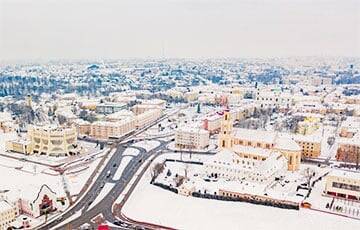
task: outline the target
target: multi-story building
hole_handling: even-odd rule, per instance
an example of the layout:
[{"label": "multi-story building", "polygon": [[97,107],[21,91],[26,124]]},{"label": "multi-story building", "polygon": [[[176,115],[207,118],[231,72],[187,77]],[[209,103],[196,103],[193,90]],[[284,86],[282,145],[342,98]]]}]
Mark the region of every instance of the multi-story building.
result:
[{"label": "multi-story building", "polygon": [[338,147],[337,151],[336,158],[339,161],[347,162],[356,164],[360,164],[360,133],[351,138],[341,138],[341,136],[338,140]]},{"label": "multi-story building", "polygon": [[91,123],[87,121],[80,119],[76,119],[73,123],[77,129],[77,132],[79,136],[86,136],[90,135],[91,129]]},{"label": "multi-story building", "polygon": [[146,111],[135,116],[136,128],[140,128],[145,126],[155,121],[160,118],[162,114],[162,110],[161,109],[157,107]]},{"label": "multi-story building", "polygon": [[347,117],[347,119],[341,123],[339,136],[341,137],[352,138],[356,133],[360,132],[360,117]]},{"label": "multi-story building", "polygon": [[205,117],[203,120],[203,127],[204,129],[209,131],[211,134],[219,132],[221,127],[222,115],[221,115],[217,113],[210,115]]},{"label": "multi-story building", "polygon": [[18,215],[16,206],[15,206],[9,202],[7,200],[0,197],[0,228],[1,230],[5,229],[4,230],[11,226],[11,224],[14,220],[15,221],[16,216]]},{"label": "multi-story building", "polygon": [[125,119],[115,122],[100,121],[92,123],[90,127],[90,136],[98,139],[102,139],[105,140],[111,138],[118,138],[123,136],[135,130],[136,126],[136,122],[135,119],[131,118],[125,118]]},{"label": "multi-story building", "polygon": [[269,91],[261,91],[259,90],[256,95],[256,102],[260,107],[261,108],[272,108],[276,107],[283,108],[290,108],[291,104],[293,103],[291,94],[287,93],[288,92],[283,92],[279,90]]},{"label": "multi-story building", "polygon": [[321,153],[321,136],[317,135],[304,135],[298,134],[300,135],[293,135],[292,137],[301,148],[302,149],[301,154],[302,152],[302,157],[315,158],[319,157]]},{"label": "multi-story building", "polygon": [[178,128],[175,133],[175,144],[176,148],[185,149],[202,149],[206,148],[209,144],[209,132],[206,130],[199,128],[184,126],[179,128]]},{"label": "multi-story building", "polygon": [[6,146],[8,151],[13,151],[20,152],[26,154],[34,154],[54,156],[66,156],[78,154],[80,150],[79,149],[77,143],[77,131],[75,126],[68,127],[46,126],[29,126],[27,134],[27,141],[18,141],[20,140],[6,142]]},{"label": "multi-story building", "polygon": [[358,173],[354,172],[345,171],[339,170],[334,170],[328,174],[326,178],[326,183],[324,192],[325,194],[341,198],[354,200],[359,201],[360,201],[360,178]]}]

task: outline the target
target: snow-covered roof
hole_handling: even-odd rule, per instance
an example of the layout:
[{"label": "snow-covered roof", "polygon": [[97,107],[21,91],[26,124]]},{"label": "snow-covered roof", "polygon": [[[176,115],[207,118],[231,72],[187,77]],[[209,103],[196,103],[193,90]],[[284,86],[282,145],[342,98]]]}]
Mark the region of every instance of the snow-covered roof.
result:
[{"label": "snow-covered roof", "polygon": [[338,138],[338,143],[340,144],[347,145],[351,145],[360,146],[360,135],[358,134],[351,138],[347,138],[343,137]]},{"label": "snow-covered roof", "polygon": [[112,114],[106,116],[107,119],[112,119],[110,120],[117,119],[123,119],[125,117],[133,117],[134,115],[134,113],[133,112],[129,110],[124,109],[122,110],[121,110]]},{"label": "snow-covered roof", "polygon": [[283,135],[281,136],[280,136],[276,139],[275,146],[276,149],[284,150],[295,151],[301,151],[301,147],[292,139],[289,137],[287,137]]},{"label": "snow-covered roof", "polygon": [[236,128],[238,129],[234,129],[233,133],[234,137],[239,139],[244,140],[260,142],[268,143],[273,144],[275,141],[277,135],[275,132],[259,130],[250,129]]},{"label": "snow-covered roof", "polygon": [[232,164],[233,162],[234,157],[237,157],[233,151],[226,149],[224,149],[218,152],[218,153],[214,155],[209,158],[208,162],[220,161],[221,162]]},{"label": "snow-covered roof", "polygon": [[13,208],[6,200],[0,200],[0,213],[5,212]]},{"label": "snow-covered roof", "polygon": [[237,145],[233,145],[233,148],[234,152],[239,153],[244,153],[267,157],[271,154],[271,150],[267,149],[260,148],[256,148],[251,146]]},{"label": "snow-covered roof", "polygon": [[199,127],[195,124],[192,125],[189,125],[181,126],[175,130],[178,132],[189,133],[208,134],[210,132],[206,130]]},{"label": "snow-covered roof", "polygon": [[265,176],[263,177],[268,177],[272,175],[280,170],[287,168],[287,161],[286,159],[281,153],[277,152],[273,152],[266,160],[261,162],[259,166],[256,168],[255,173],[260,173],[258,174]]},{"label": "snow-covered roof", "polygon": [[332,170],[329,174],[329,176],[340,177],[340,178],[351,179],[359,180],[360,182],[360,174],[359,172],[355,172],[340,170]]}]

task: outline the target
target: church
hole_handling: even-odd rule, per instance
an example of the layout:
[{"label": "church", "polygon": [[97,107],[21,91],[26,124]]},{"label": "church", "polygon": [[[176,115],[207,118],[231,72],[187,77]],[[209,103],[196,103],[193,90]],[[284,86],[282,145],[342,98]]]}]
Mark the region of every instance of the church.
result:
[{"label": "church", "polygon": [[233,120],[229,111],[230,110],[225,110],[221,124],[221,129],[218,141],[218,145],[221,150],[229,150],[235,153],[238,158],[236,158],[235,162],[241,162],[248,159],[251,159],[255,161],[264,161],[274,153],[279,153],[287,159],[287,171],[295,171],[299,170],[301,157],[302,148],[292,139],[287,135],[269,131],[246,129],[238,128],[233,130]]}]

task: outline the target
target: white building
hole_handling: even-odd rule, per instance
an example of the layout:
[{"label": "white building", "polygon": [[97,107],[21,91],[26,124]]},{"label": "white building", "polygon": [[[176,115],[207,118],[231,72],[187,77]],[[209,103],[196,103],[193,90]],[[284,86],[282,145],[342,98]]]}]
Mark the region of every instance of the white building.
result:
[{"label": "white building", "polygon": [[189,149],[202,149],[206,148],[209,144],[209,131],[199,128],[191,127],[187,126],[183,126],[183,127],[178,128],[175,133],[175,144],[176,148]]},{"label": "white building", "polygon": [[360,201],[360,178],[359,173],[339,170],[332,170],[334,171],[330,172],[326,178],[326,183],[324,193],[328,195],[334,196],[345,199],[349,199],[353,200]]},{"label": "white building", "polygon": [[209,160],[204,163],[206,176],[218,178],[224,178],[230,180],[244,180],[257,183],[265,184],[275,180],[275,178],[284,175],[287,171],[287,159],[280,153],[276,151],[272,152],[269,157],[263,161],[259,161],[251,158],[244,158],[240,157],[231,150],[224,149],[215,155]]}]

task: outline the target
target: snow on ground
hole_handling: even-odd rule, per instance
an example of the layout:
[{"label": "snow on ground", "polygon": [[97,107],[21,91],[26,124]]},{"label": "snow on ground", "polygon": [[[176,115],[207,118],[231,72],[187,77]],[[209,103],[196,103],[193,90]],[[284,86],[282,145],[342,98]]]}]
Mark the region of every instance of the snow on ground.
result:
[{"label": "snow on ground", "polygon": [[336,229],[350,230],[357,229],[360,225],[359,221],[306,209],[301,209],[300,211],[283,209],[240,202],[233,202],[203,199],[199,198],[182,196],[160,188],[149,183],[151,177],[149,169],[143,177],[125,205],[123,211],[125,215],[136,220],[148,222],[163,225],[180,229],[242,229],[246,228],[259,229],[304,229],[305,225],[308,229],[319,229],[338,230]]},{"label": "snow on ground", "polygon": [[[5,190],[10,190],[7,194],[10,199],[13,200],[20,198],[31,200],[35,199],[38,192],[43,184],[47,185],[55,192],[57,197],[62,197],[66,196],[65,194],[62,177],[58,175],[58,173],[50,169],[49,167],[25,161],[18,160],[6,157],[0,156],[0,189]],[[76,168],[70,170],[70,171],[65,173],[65,179],[66,185],[70,191],[71,194],[76,195],[82,188],[91,174],[95,169],[101,159],[99,155],[94,160],[88,161]],[[0,133],[0,153],[5,153],[5,142],[14,138],[17,135],[13,133]],[[22,155],[23,154],[17,154],[22,158],[28,159],[29,156]],[[30,156],[35,159],[40,159],[35,156]],[[16,153],[7,153],[11,155]],[[64,207],[58,208],[63,210]],[[87,146],[91,148],[91,145]],[[74,173],[68,173],[71,171]]]},{"label": "snow on ground", "polygon": [[128,148],[124,151],[123,155],[137,156],[140,152],[138,149],[132,148]]},{"label": "snow on ground", "polygon": [[141,147],[145,149],[147,150],[145,151],[149,151],[159,146],[160,144],[160,142],[159,141],[149,140],[146,140],[138,142],[132,145],[136,147]]},{"label": "snow on ground", "polygon": [[325,188],[326,180],[324,177],[322,180],[315,184],[315,185],[310,195],[306,200],[307,202],[311,203],[312,207],[313,208],[325,211],[348,216],[358,218],[360,218],[360,203],[352,201],[335,198],[334,201],[333,208],[337,206],[343,207],[341,211],[337,211],[333,209],[331,209],[326,208],[327,203],[328,204],[332,204],[331,203],[334,197],[322,195]]},{"label": "snow on ground", "polygon": [[109,193],[114,186],[116,184],[112,183],[108,183],[110,182],[107,183],[106,182],[104,186],[98,195],[89,207],[90,210],[92,208],[96,205],[101,201],[103,200],[105,196]]},{"label": "snow on ground", "polygon": [[80,217],[81,216],[81,212],[83,211],[80,210],[78,211],[77,211],[67,219],[64,221],[60,223],[51,229],[55,229],[59,228],[59,227],[69,223],[70,222]]},{"label": "snow on ground", "polygon": [[122,159],[120,164],[118,168],[113,177],[113,180],[118,180],[120,179],[123,172],[125,168],[131,160],[134,157],[132,156],[124,156]]},{"label": "snow on ground", "polygon": [[71,174],[67,174],[66,176],[71,194],[78,194],[90,176],[100,162],[102,158],[98,158],[86,166],[90,166],[85,170],[81,171],[77,173]]},{"label": "snow on ground", "polygon": [[[22,162],[4,157],[0,157],[0,163],[1,161],[0,170],[1,179],[0,182],[0,188],[3,190],[9,189],[11,196],[18,197],[26,198],[31,200],[36,198],[36,195],[43,184],[47,184],[58,196],[65,196],[60,176],[54,176],[42,173],[42,170],[46,169],[46,167],[34,164],[27,162]],[[24,166],[28,169],[34,169],[30,171],[12,168],[16,165]]]}]

